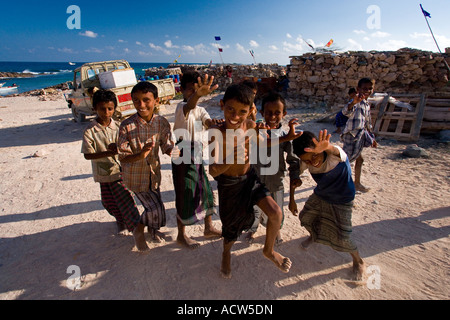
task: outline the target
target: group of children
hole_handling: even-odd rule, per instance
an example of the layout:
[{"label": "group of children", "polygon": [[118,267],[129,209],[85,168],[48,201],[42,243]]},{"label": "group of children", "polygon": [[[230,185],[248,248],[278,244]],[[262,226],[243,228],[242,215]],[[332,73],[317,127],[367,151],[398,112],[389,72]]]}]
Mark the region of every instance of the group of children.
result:
[{"label": "group of children", "polygon": [[[301,224],[311,235],[300,246],[305,250],[313,242],[326,244],[339,251],[349,252],[353,259],[353,269],[357,279],[361,279],[364,272],[364,263],[350,237],[352,228],[351,221],[352,205],[356,190],[352,177],[350,163],[353,159],[361,159],[361,149],[369,145],[376,146],[367,124],[367,97],[373,92],[373,82],[368,79],[361,79],[357,95],[344,110],[349,119],[343,134],[344,150],[330,143],[330,135],[321,130],[318,138],[310,132],[296,132],[297,119],[289,120],[289,131],[283,131],[281,122],[287,113],[285,100],[279,93],[270,93],[263,98],[260,112],[264,123],[255,123],[254,87],[243,84],[233,84],[228,87],[220,103],[224,120],[212,120],[207,111],[198,105],[199,98],[209,94],[217,88],[213,83],[214,78],[192,72],[183,74],[180,85],[184,100],[176,106],[173,132],[168,120],[154,112],[159,102],[157,87],[148,82],[139,82],[130,93],[137,113],[120,124],[112,119],[117,104],[115,95],[111,91],[99,90],[93,95],[93,105],[97,115],[84,132],[82,151],[87,159],[92,161],[94,180],[100,183],[102,203],[107,211],[116,218],[119,234],[127,230],[133,233],[137,250],[144,251],[149,249],[143,233],[146,225],[153,240],[159,241],[162,237],[158,230],[166,224],[166,214],[160,192],[161,170],[159,152],[171,156],[178,229],[177,242],[190,248],[197,248],[199,244],[186,235],[185,227],[204,220],[204,237],[223,237],[221,273],[224,278],[231,278],[231,248],[243,231],[250,230],[247,238],[251,241],[260,223],[267,227],[263,254],[283,272],[289,272],[292,264],[290,259],[275,251],[275,244],[282,241],[280,231],[284,218],[283,209],[284,195],[283,178],[288,169],[290,180],[290,193],[289,210],[300,218]],[[247,136],[240,147],[232,135],[237,132],[244,134],[253,130],[257,133],[257,144],[277,158],[279,164],[275,174],[263,175],[266,164],[262,161],[250,163],[250,144]],[[222,225],[221,231],[213,227],[212,220],[216,205],[203,158],[203,145],[198,135],[206,129],[218,132],[209,142],[213,145],[208,172],[217,181],[219,214]],[[294,198],[295,189],[301,186],[300,173],[307,168],[318,185],[299,214]],[[133,193],[145,208],[141,215],[134,200]],[[182,162],[173,161],[177,158],[190,159]]]}]

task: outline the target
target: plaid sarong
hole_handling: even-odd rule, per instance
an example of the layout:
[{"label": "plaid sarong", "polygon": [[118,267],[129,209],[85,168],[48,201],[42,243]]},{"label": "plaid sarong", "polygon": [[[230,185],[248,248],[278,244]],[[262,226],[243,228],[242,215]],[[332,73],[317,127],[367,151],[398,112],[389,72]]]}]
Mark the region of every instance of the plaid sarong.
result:
[{"label": "plaid sarong", "polygon": [[352,213],[353,201],[345,204],[330,204],[313,193],[308,199],[299,215],[301,225],[306,228],[311,235],[313,241],[330,246],[337,251],[348,252],[357,251],[357,246],[351,241],[352,223]]},{"label": "plaid sarong", "polygon": [[182,222],[183,225],[192,225],[215,213],[215,208],[213,192],[203,164],[184,164],[186,163],[176,164],[172,163],[173,182],[176,196],[176,206],[178,219]]},{"label": "plaid sarong", "polygon": [[160,195],[159,189],[155,191],[150,190],[146,192],[137,192],[136,195],[142,204],[145,209],[141,217],[141,223],[150,228],[154,230],[158,230],[166,225],[166,217],[165,208]]},{"label": "plaid sarong", "polygon": [[118,223],[124,224],[127,228],[128,231],[133,231],[140,221],[140,214],[131,192],[125,185],[122,180],[109,183],[100,183],[102,204],[109,214],[115,217]]},{"label": "plaid sarong", "polygon": [[350,162],[352,162],[358,158],[361,155],[363,148],[372,146],[375,137],[365,129],[359,129],[354,137],[351,131],[341,135],[341,140],[343,143],[343,149],[346,153],[348,157]]}]

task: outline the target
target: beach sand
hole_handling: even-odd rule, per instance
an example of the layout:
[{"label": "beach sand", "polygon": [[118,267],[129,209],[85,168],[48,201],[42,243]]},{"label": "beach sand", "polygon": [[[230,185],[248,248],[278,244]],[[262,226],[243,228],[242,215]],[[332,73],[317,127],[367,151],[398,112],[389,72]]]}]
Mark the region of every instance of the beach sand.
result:
[{"label": "beach sand", "polygon": [[[37,97],[27,96],[0,98],[0,168],[1,172],[0,197],[0,299],[80,299],[230,300],[389,299],[450,299],[450,262],[450,162],[448,145],[423,136],[417,144],[429,152],[430,158],[405,158],[401,154],[408,144],[389,140],[381,140],[379,149],[365,149],[362,181],[372,191],[356,196],[353,214],[353,237],[367,266],[366,281],[356,282],[351,280],[351,258],[349,254],[339,253],[324,245],[313,244],[308,251],[299,250],[299,244],[309,235],[287,208],[288,198],[286,178],[285,219],[282,234],[284,241],[276,250],[292,260],[293,265],[289,273],[284,274],[262,255],[266,229],[259,227],[254,244],[249,245],[243,237],[233,246],[232,261],[233,279],[223,279],[220,275],[222,239],[204,239],[202,223],[187,228],[187,233],[202,244],[197,250],[186,249],[176,243],[176,217],[170,158],[161,156],[163,180],[161,190],[167,213],[167,226],[161,230],[165,235],[166,243],[149,243],[151,250],[146,254],[135,252],[133,236],[117,236],[115,220],[104,210],[100,201],[100,186],[92,180],[91,165],[80,153],[82,132],[86,124],[75,123],[62,95],[54,101],[42,101]],[[323,128],[333,131],[334,125],[314,122],[320,115],[309,109],[289,109],[285,123],[294,116],[302,120],[301,129],[317,132]],[[302,175],[303,186],[296,191],[296,200],[300,211],[315,185],[308,172]],[[222,117],[219,105],[220,94],[202,102],[213,117]],[[161,112],[173,125],[175,104],[163,107]],[[80,280],[80,288],[73,290],[67,288],[77,284],[72,278]],[[216,227],[220,228],[220,218],[216,215],[213,220]],[[336,134],[331,139],[341,145]],[[214,190],[218,184],[210,177]],[[77,278],[78,269],[82,278]]]}]

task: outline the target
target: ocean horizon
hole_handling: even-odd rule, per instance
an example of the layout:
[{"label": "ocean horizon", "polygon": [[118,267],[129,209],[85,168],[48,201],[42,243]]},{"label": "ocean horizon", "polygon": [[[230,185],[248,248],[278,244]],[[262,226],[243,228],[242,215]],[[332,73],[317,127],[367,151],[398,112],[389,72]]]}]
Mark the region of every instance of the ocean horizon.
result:
[{"label": "ocean horizon", "polygon": [[[72,62],[76,65],[70,65],[69,62],[24,62],[0,61],[0,72],[32,73],[35,76],[28,78],[0,78],[0,83],[5,83],[5,86],[10,86],[13,84],[18,84],[18,93],[28,92],[28,91],[46,88],[66,82],[73,81],[73,71],[87,62]],[[134,69],[137,77],[145,74],[145,70],[154,67],[158,68],[159,67],[165,68],[174,63],[144,63],[130,62],[130,66]],[[200,63],[185,63],[188,64],[202,64]]]}]

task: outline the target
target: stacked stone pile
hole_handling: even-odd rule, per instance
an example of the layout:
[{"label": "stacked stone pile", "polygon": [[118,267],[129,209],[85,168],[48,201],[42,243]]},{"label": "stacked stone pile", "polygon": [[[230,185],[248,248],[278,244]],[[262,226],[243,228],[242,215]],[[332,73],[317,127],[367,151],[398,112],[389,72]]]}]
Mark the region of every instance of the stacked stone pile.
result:
[{"label": "stacked stone pile", "polygon": [[368,52],[324,53],[308,53],[303,56],[291,56],[291,63],[288,67],[288,75],[290,82],[289,93],[291,97],[298,97],[300,101],[309,104],[321,104],[329,107],[345,103],[348,97],[347,92],[352,87],[356,88],[358,80],[364,77],[369,77],[376,80],[375,92],[404,93],[450,93],[449,72],[444,62],[444,58],[450,65],[450,55],[445,53],[443,57],[437,53],[428,52],[406,48],[397,51],[378,52],[374,51]]},{"label": "stacked stone pile", "polygon": [[[219,90],[224,91],[230,82],[227,80],[226,65],[212,65],[210,68],[209,65],[183,65],[177,64],[176,67],[170,66],[166,69],[154,68],[146,70],[145,76],[153,77],[157,75],[162,79],[166,75],[177,74],[181,74],[191,70],[195,70],[202,74],[208,73],[207,74],[215,77],[215,83],[219,84]],[[259,64],[257,65],[230,65],[232,68],[232,79],[233,83],[241,82],[244,79],[253,79],[256,81],[265,78],[275,78],[277,79],[286,73],[286,68],[277,64]]]}]

